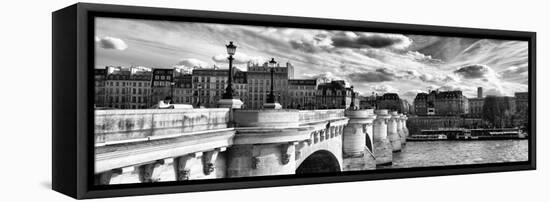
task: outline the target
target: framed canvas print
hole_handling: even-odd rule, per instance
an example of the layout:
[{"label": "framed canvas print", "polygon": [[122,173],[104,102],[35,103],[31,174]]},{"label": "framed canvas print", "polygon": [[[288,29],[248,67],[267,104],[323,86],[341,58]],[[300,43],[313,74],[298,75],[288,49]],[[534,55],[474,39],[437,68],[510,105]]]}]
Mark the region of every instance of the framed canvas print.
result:
[{"label": "framed canvas print", "polygon": [[535,109],[535,32],[526,32],[327,19],[79,3],[53,13],[53,189],[76,198],[88,198],[322,183],[524,170],[535,170]]}]

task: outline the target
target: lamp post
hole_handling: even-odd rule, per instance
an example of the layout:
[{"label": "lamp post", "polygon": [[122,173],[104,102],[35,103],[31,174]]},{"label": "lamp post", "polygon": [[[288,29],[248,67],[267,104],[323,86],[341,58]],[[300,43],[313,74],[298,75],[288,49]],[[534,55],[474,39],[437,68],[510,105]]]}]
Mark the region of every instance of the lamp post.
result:
[{"label": "lamp post", "polygon": [[275,61],[273,57],[269,63],[268,63],[270,68],[271,78],[271,90],[266,101],[268,102],[264,103],[264,108],[271,109],[282,109],[282,106],[278,103],[275,101],[274,88],[274,71],[276,62]]},{"label": "lamp post", "polygon": [[269,60],[270,74],[271,72],[271,79],[270,94],[269,94],[267,99],[267,103],[275,103],[274,88],[274,84],[273,86],[274,80],[274,69],[276,62],[273,57],[270,62]]},{"label": "lamp post", "polygon": [[237,46],[234,45],[232,41],[229,41],[231,42],[227,45],[226,46],[227,52],[229,56],[228,58],[229,62],[228,82],[227,85],[226,90],[222,97],[224,99],[233,99],[234,95],[234,91],[232,85],[232,61],[234,60],[233,55],[235,54]]},{"label": "lamp post", "polygon": [[237,46],[234,45],[232,41],[230,41],[228,45],[226,45],[227,52],[229,56],[228,58],[229,62],[229,67],[227,85],[226,89],[223,95],[222,94],[222,99],[218,100],[218,107],[235,109],[235,108],[239,109],[242,107],[243,103],[239,98],[235,98],[235,92],[232,85],[232,81],[233,73],[232,69],[233,59],[234,61],[233,55],[235,54]]}]

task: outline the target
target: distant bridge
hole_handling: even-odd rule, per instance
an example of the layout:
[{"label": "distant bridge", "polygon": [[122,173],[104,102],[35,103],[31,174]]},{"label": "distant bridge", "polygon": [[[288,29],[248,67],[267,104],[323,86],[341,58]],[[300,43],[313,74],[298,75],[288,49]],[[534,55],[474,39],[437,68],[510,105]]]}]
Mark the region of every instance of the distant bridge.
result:
[{"label": "distant bridge", "polygon": [[297,174],[375,169],[376,165],[391,164],[392,151],[399,151],[408,132],[406,126],[406,116],[384,110],[345,110],[341,109],[331,110],[251,110],[220,108],[207,109],[156,109],[134,110],[95,110],[95,184],[112,184],[241,177]]}]

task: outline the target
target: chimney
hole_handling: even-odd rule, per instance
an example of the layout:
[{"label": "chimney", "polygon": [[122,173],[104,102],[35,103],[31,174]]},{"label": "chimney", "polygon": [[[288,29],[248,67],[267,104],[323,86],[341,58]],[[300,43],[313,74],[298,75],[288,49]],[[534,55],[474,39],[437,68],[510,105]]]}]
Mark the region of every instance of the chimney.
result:
[{"label": "chimney", "polygon": [[477,90],[477,98],[483,98],[483,91],[482,87],[478,87]]}]

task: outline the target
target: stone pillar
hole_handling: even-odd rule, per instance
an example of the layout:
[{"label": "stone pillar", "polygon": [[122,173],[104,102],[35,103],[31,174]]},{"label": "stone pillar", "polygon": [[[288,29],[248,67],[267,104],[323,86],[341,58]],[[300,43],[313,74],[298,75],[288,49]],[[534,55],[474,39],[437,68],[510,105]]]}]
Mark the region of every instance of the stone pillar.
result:
[{"label": "stone pillar", "polygon": [[395,111],[393,111],[390,113],[391,117],[388,122],[388,130],[387,134],[390,141],[392,145],[392,151],[395,152],[400,152],[401,150],[401,140],[399,135],[397,131],[397,123],[399,119],[399,116],[397,112]]},{"label": "stone pillar", "polygon": [[376,117],[375,121],[374,119],[373,133],[374,153],[376,161],[376,166],[386,165],[390,165],[392,162],[392,149],[391,144],[387,137],[387,122],[390,117],[387,110],[375,110]]},{"label": "stone pillar", "polygon": [[375,169],[376,165],[376,162],[371,150],[372,146],[371,144],[372,140],[372,130],[369,132],[367,129],[367,125],[371,125],[371,130],[372,128],[372,123],[375,117],[372,109],[365,109],[361,110],[349,110],[345,111],[345,116],[350,119],[343,129],[343,146],[342,144],[343,152],[343,162],[342,166],[344,171],[349,171],[368,170]]},{"label": "stone pillar", "polygon": [[[231,178],[238,177],[264,176],[271,175],[286,175],[295,174],[296,168],[296,164],[295,157],[297,144],[299,148],[304,146],[302,142],[307,142],[311,141],[311,127],[299,127],[299,111],[295,110],[238,110],[234,111],[234,119],[237,126],[235,137],[233,139],[233,145],[227,149],[227,177]],[[328,134],[326,130],[313,133],[313,144],[326,140]]]},{"label": "stone pillar", "polygon": [[403,125],[404,119],[403,120],[404,115],[400,113],[399,113],[396,121],[397,125],[397,130],[400,140],[400,141],[403,148],[403,144],[404,146],[406,142],[406,138],[405,133],[403,129]]},{"label": "stone pillar", "polygon": [[[371,148],[371,145],[367,146],[366,143],[371,141],[371,137],[369,137],[367,129],[367,125],[371,125],[374,118],[373,111],[371,110],[349,110],[345,112],[345,116],[349,118],[348,124],[344,127],[343,142],[343,148],[344,156],[353,156],[355,157],[364,155],[365,148]],[[367,138],[369,139],[367,142]]]}]

